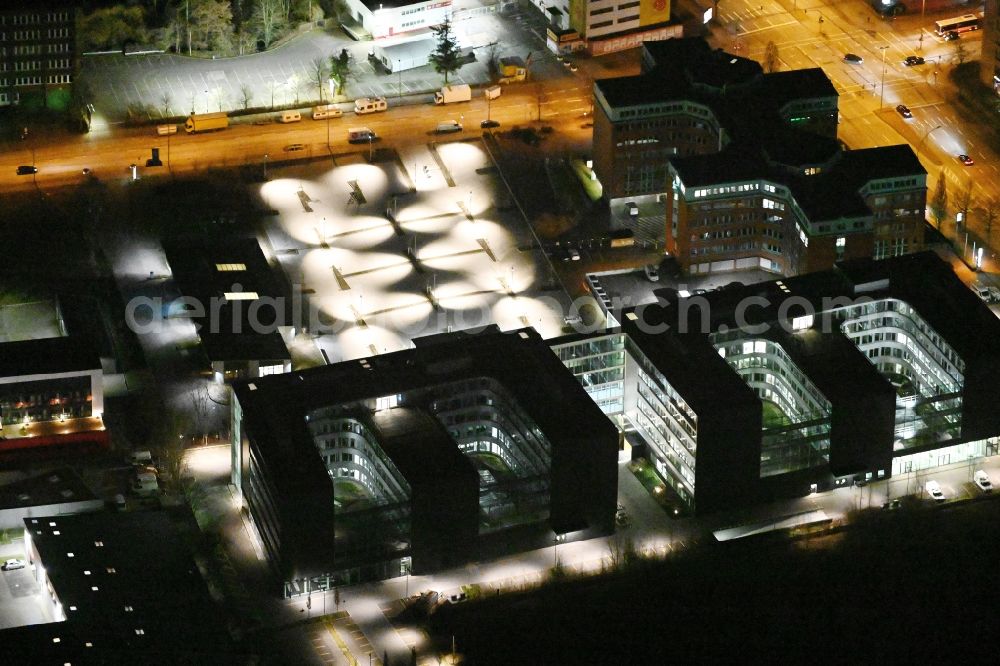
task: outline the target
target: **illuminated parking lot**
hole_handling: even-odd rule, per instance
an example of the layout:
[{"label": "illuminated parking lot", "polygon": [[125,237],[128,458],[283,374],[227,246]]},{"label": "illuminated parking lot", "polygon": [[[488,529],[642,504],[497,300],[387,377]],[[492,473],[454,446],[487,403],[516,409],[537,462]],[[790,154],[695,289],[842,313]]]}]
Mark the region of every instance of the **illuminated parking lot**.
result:
[{"label": "illuminated parking lot", "polygon": [[270,242],[291,282],[300,285],[310,305],[322,315],[322,326],[311,331],[332,362],[409,348],[413,337],[496,324],[504,331],[533,325],[545,338],[560,334],[570,302],[565,292],[540,289],[552,278],[543,253],[531,250],[531,232],[513,207],[496,207],[509,199],[479,142],[458,142],[401,148],[397,160],[368,164],[368,147],[362,146],[357,154],[337,157],[334,167],[300,166],[272,170],[272,180],[260,188],[265,202],[278,213],[269,229]]}]

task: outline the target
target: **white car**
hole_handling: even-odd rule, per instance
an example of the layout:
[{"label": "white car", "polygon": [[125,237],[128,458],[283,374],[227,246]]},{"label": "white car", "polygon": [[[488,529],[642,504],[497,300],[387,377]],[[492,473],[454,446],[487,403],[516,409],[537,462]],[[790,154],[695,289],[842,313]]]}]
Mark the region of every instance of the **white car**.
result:
[{"label": "white car", "polygon": [[569,256],[570,260],[574,261],[578,261],[582,258],[578,250],[574,248],[569,248],[568,253],[569,251]]},{"label": "white car", "polygon": [[929,496],[936,502],[943,502],[947,499],[938,482],[933,480],[926,483],[925,488]]},{"label": "white car", "polygon": [[0,568],[5,571],[15,570],[24,568],[26,565],[25,561],[21,559],[13,558],[15,559],[9,559],[4,562]]},{"label": "white car", "polygon": [[991,492],[993,488],[989,475],[983,470],[975,471],[973,479],[976,486],[983,492]]}]

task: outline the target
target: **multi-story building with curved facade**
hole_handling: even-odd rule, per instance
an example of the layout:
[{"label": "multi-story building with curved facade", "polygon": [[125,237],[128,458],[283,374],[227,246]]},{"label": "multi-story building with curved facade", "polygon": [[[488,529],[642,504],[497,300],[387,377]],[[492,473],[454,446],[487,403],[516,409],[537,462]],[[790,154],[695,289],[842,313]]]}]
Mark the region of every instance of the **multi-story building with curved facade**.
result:
[{"label": "multi-story building with curved facade", "polygon": [[879,261],[864,259],[841,262],[833,270],[629,309],[621,314],[621,330],[601,336],[622,338],[626,346],[620,420],[643,439],[645,451],[665,483],[693,511],[704,512],[782,496],[790,496],[957,463],[999,453],[1000,417],[995,408],[995,377],[1000,368],[1000,322],[935,254],[921,253]]}]

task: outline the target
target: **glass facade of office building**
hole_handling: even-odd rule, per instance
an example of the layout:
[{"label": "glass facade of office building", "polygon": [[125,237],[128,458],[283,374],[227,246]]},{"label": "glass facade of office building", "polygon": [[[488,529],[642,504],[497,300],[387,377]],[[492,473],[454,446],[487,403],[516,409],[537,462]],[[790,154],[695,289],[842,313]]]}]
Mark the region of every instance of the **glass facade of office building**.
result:
[{"label": "glass facade of office building", "polygon": [[636,429],[648,443],[653,462],[659,474],[689,506],[693,506],[697,452],[698,416],[655,366],[636,346],[628,342],[628,355],[635,361],[637,377],[637,395],[635,409],[628,412],[627,416]]},{"label": "glass facade of office building", "polygon": [[897,390],[894,450],[902,450],[960,439],[964,362],[950,345],[909,305],[896,299],[883,299],[832,311],[844,334],[852,340],[878,370]]},{"label": "glass facade of office building", "polygon": [[892,460],[892,475],[896,476],[956,464],[973,464],[985,456],[995,456],[1000,454],[1000,437],[991,437],[986,439],[958,444],[916,453],[899,455]]},{"label": "glass facade of office building", "polygon": [[759,477],[772,476],[828,464],[832,406],[826,398],[794,363],[780,345],[770,340],[749,338],[744,332],[737,330],[732,332],[710,336],[713,344],[725,360],[756,393],[763,403],[762,438]]},{"label": "glass facade of office building", "polygon": [[380,578],[403,574],[410,556],[410,485],[380,444],[380,435],[372,414],[399,406],[422,409],[438,420],[457,447],[475,466],[479,479],[479,533],[484,534],[526,524],[544,521],[549,518],[551,443],[500,383],[488,378],[477,378],[400,394],[316,409],[306,415],[310,432],[334,486],[336,537],[334,572],[311,581],[312,589],[322,589],[328,579],[334,584],[359,578],[353,563],[367,562]]},{"label": "glass facade of office building", "polygon": [[604,413],[610,416],[624,414],[625,358],[625,336],[621,333],[612,333],[561,344],[553,345],[552,349],[559,359],[573,374]]},{"label": "glass facade of office building", "polygon": [[549,517],[549,472],[551,468],[551,444],[534,422],[508,393],[500,383],[488,378],[477,378],[429,390],[429,409],[446,429],[459,448],[476,465],[480,482],[480,534],[545,520]]}]

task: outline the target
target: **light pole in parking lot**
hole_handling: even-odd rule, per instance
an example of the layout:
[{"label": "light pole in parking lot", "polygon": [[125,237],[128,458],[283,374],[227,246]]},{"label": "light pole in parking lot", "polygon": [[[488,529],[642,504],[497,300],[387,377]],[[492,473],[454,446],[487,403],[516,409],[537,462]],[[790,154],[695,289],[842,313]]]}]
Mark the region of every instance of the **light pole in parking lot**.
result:
[{"label": "light pole in parking lot", "polygon": [[267,179],[267,164],[269,155],[266,152],[263,157],[263,175],[265,182]]}]

